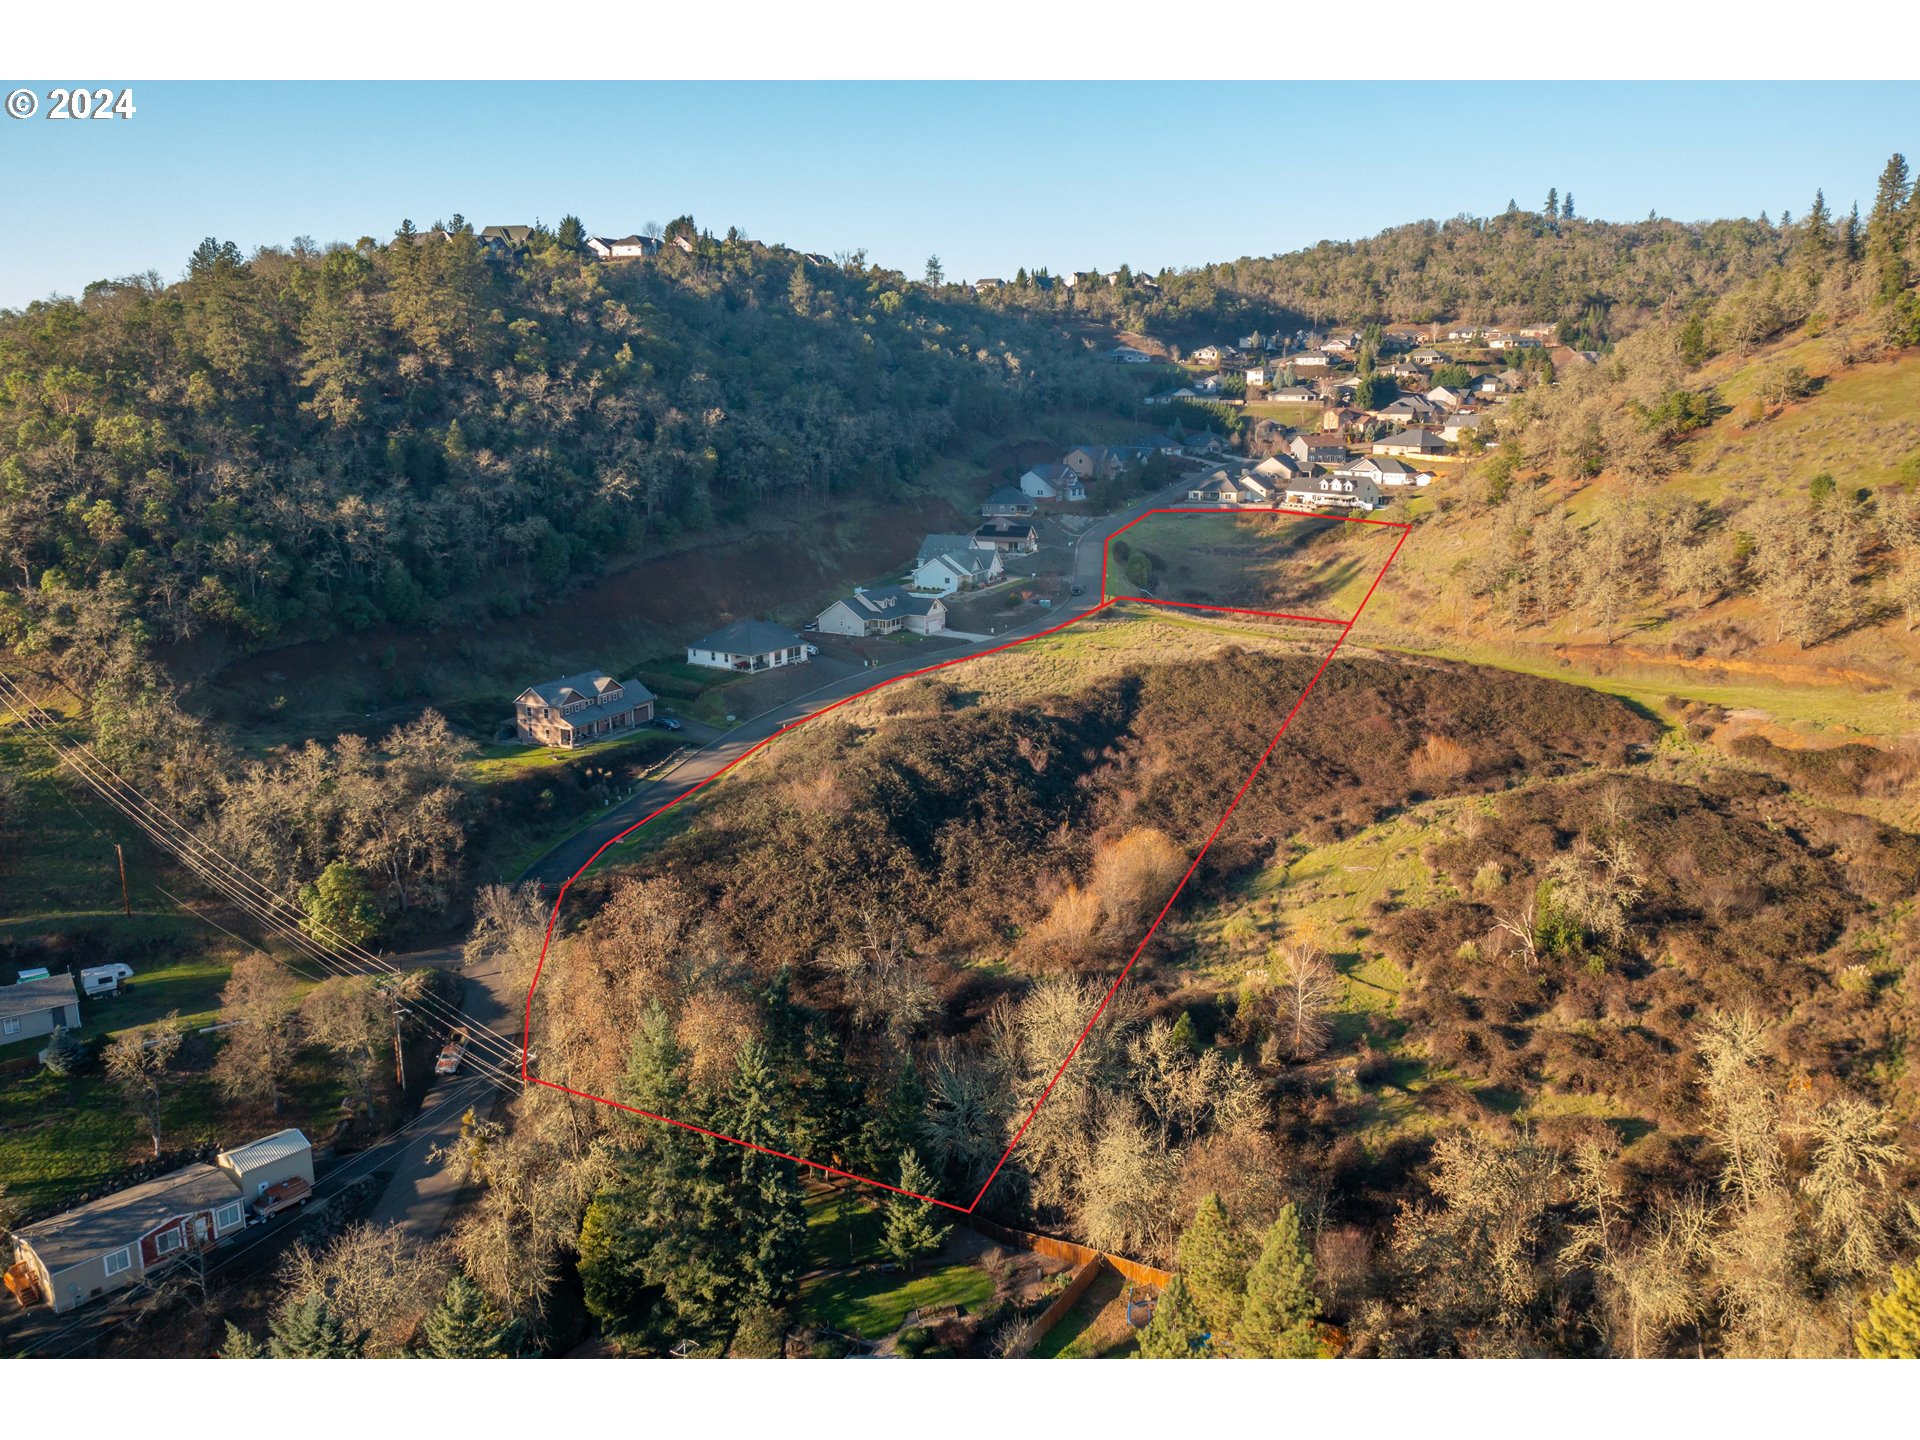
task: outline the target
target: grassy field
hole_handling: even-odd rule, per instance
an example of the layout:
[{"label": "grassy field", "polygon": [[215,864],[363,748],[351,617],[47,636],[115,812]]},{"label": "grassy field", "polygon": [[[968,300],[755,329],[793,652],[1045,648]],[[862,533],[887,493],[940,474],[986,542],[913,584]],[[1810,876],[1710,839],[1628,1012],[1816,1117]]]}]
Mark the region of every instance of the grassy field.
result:
[{"label": "grassy field", "polygon": [[900,1329],[913,1310],[953,1305],[972,1308],[986,1304],[992,1297],[995,1283],[985,1271],[968,1263],[937,1266],[912,1275],[873,1269],[853,1274],[817,1277],[803,1285],[800,1302],[803,1312],[834,1330],[880,1340]]},{"label": "grassy field", "polygon": [[[1149,517],[1115,539],[1108,580],[1110,593],[1147,593],[1161,599],[1323,616],[1342,620],[1353,614],[1384,564],[1399,533],[1384,527],[1353,525],[1337,519],[1303,519],[1224,512],[1219,515],[1158,515]],[[1131,577],[1132,558],[1120,561],[1121,545],[1146,558],[1151,570],[1144,582]]]}]

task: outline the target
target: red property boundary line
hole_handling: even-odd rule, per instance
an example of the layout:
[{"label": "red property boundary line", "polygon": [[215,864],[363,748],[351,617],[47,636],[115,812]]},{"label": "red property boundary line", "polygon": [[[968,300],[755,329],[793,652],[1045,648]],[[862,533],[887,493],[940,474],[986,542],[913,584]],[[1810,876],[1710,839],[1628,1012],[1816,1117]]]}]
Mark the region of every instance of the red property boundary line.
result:
[{"label": "red property boundary line", "polygon": [[[785,724],[723,767],[609,839],[565,881],[555,898],[524,1007],[521,1069],[523,1081],[713,1139],[731,1143],[829,1175],[861,1183],[970,1216],[988,1191],[1198,868],[1353,629],[1410,533],[1411,524],[1344,515],[1324,516],[1313,512],[1245,507],[1232,510],[1198,508],[1147,510],[1109,537],[1102,551],[1102,598],[1094,607],[1057,625],[1000,645],[892,677]],[[888,686],[992,655],[1057,633],[1126,599],[1155,603],[1147,598],[1106,594],[1106,550],[1117,535],[1157,513],[1224,515],[1243,513],[1291,514],[1395,529],[1401,532],[1351,618],[1341,621],[1317,617],[1284,617],[1340,626],[1340,632],[1167,899],[972,1200],[963,1205],[818,1161],[747,1141],[705,1127],[540,1078],[528,1070],[532,1003],[568,890],[607,850],[726,774],[790,731]],[[1180,608],[1259,614],[1215,606],[1182,604]]]}]

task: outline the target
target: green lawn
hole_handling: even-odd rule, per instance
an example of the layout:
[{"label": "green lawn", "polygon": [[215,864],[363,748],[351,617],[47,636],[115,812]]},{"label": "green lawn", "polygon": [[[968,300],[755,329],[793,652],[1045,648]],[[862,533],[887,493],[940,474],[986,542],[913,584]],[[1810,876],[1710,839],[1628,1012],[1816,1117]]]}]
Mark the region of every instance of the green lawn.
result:
[{"label": "green lawn", "polygon": [[[60,1202],[150,1154],[148,1137],[116,1091],[96,1068],[84,1074],[60,1080],[45,1071],[0,1079],[0,1176],[5,1178],[11,1200],[24,1208]],[[163,1140],[169,1149],[217,1138],[218,1102],[210,1082],[201,1077],[183,1077],[173,1086],[163,1123]]]},{"label": "green lawn", "polygon": [[1137,1335],[1127,1323],[1125,1309],[1126,1281],[1110,1267],[1103,1267],[1103,1272],[1041,1339],[1030,1354],[1037,1359],[1122,1358],[1137,1351]]},{"label": "green lawn", "polygon": [[912,1310],[951,1305],[976,1308],[991,1300],[995,1284],[986,1272],[970,1264],[953,1264],[911,1275],[876,1270],[814,1279],[802,1287],[801,1302],[806,1312],[830,1328],[878,1340],[899,1330]]},{"label": "green lawn", "polygon": [[814,1188],[806,1196],[809,1268],[827,1268],[871,1261],[879,1258],[884,1215],[879,1204],[852,1186]]}]

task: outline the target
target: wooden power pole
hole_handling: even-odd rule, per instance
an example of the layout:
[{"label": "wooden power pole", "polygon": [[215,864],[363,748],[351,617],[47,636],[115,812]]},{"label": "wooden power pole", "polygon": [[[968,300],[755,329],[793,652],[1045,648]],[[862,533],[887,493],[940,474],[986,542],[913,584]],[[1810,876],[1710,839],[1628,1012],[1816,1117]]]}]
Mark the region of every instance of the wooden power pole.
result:
[{"label": "wooden power pole", "polygon": [[123,913],[130,917],[131,913],[123,846],[116,842],[115,847],[119,870],[119,874],[123,895]]}]

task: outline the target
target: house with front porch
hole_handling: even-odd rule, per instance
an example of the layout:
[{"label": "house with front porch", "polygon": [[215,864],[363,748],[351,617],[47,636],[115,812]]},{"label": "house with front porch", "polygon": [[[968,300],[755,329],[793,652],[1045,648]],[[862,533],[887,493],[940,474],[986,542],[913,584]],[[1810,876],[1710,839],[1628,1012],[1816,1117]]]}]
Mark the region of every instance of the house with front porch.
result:
[{"label": "house with front porch", "polygon": [[686,652],[687,664],[742,673],[753,673],[809,661],[807,645],[798,635],[778,625],[755,619],[738,619],[691,643]]},{"label": "house with front porch", "polygon": [[941,633],[945,627],[946,606],[937,595],[916,595],[895,585],[870,589],[856,588],[852,595],[836,601],[818,616],[817,625],[820,632],[863,638],[885,635],[903,631],[929,635]]}]

